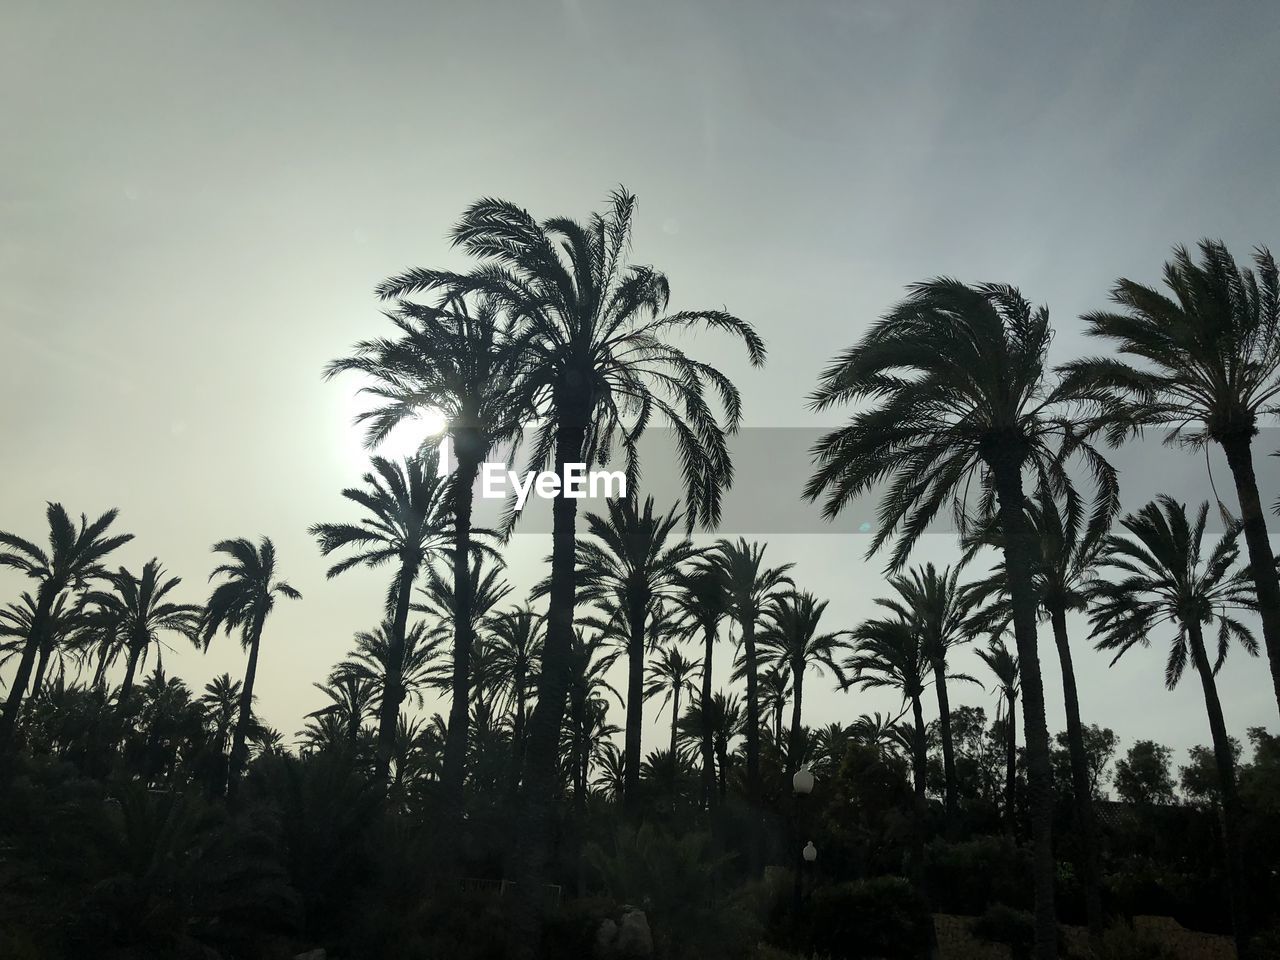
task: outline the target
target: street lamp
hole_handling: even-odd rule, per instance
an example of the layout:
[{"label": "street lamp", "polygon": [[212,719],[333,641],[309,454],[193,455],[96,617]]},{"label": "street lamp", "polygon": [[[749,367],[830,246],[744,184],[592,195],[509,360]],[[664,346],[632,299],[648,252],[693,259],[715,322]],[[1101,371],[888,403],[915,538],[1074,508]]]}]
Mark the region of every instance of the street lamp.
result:
[{"label": "street lamp", "polygon": [[796,852],[793,883],[793,919],[798,925],[802,902],[802,872],[804,864],[816,860],[817,851],[811,841],[802,849],[799,842],[801,834],[801,798],[811,793],[815,783],[814,777],[807,765],[803,765],[793,774],[792,781],[794,799],[794,830],[793,841]]}]

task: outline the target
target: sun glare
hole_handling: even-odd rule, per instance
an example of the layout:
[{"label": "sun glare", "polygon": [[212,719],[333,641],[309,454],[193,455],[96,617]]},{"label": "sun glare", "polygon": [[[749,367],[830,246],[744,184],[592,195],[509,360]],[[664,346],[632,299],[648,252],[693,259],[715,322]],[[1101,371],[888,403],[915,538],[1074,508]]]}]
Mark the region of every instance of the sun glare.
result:
[{"label": "sun glare", "polygon": [[415,455],[428,440],[441,434],[448,428],[448,421],[444,413],[438,409],[424,408],[415,416],[404,420],[372,451],[365,446],[365,424],[355,424],[355,417],[364,407],[360,402],[360,398],[353,398],[351,414],[348,418],[350,426],[350,446],[352,459],[363,466],[372,454],[395,460]]}]

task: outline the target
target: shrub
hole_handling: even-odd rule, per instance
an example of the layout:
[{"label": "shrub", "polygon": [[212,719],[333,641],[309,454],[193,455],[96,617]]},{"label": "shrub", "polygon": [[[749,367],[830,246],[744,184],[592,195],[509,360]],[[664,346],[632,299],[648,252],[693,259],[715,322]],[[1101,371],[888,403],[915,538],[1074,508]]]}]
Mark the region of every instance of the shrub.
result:
[{"label": "shrub", "polygon": [[859,960],[863,958],[907,959],[923,955],[928,949],[931,939],[931,917],[924,899],[905,879],[897,877],[880,877],[869,880],[836,885],[815,891],[807,910],[807,921],[804,939],[806,951],[840,960]]},{"label": "shrub", "polygon": [[1035,926],[1032,914],[1001,904],[993,904],[983,915],[973,922],[970,930],[977,938],[1009,946],[1011,957],[1017,960],[1030,957],[1034,944]]},{"label": "shrub", "polygon": [[1176,960],[1176,954],[1168,947],[1146,933],[1136,930],[1127,923],[1117,923],[1105,929],[1097,960]]},{"label": "shrub", "polygon": [[926,850],[926,875],[930,901],[939,912],[979,916],[992,904],[1001,903],[1029,910],[1032,904],[1030,867],[1026,852],[1007,836],[986,836],[959,843],[932,842]]}]

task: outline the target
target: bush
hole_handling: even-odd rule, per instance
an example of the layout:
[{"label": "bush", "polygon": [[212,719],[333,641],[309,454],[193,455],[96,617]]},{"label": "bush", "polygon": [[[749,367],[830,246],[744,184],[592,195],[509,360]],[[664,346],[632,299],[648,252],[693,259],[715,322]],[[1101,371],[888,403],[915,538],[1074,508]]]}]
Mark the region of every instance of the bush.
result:
[{"label": "bush", "polygon": [[1176,954],[1169,948],[1149,935],[1135,929],[1126,923],[1116,923],[1105,930],[1097,960],[1176,960]]},{"label": "bush", "polygon": [[1001,904],[993,904],[983,915],[973,922],[970,929],[977,938],[1009,946],[1012,957],[1016,960],[1031,957],[1036,932],[1033,914]]},{"label": "bush", "polygon": [[863,958],[907,959],[925,955],[932,939],[932,920],[924,899],[905,879],[897,877],[879,877],[873,879],[823,888],[815,891],[807,910],[807,922],[804,938],[806,951],[840,960],[859,960]]},{"label": "bush", "polygon": [[1030,866],[1026,852],[1007,836],[986,836],[959,843],[933,842],[926,849],[926,875],[930,901],[939,912],[979,917],[991,904],[1001,903],[1024,909],[1032,908],[1032,890]]}]

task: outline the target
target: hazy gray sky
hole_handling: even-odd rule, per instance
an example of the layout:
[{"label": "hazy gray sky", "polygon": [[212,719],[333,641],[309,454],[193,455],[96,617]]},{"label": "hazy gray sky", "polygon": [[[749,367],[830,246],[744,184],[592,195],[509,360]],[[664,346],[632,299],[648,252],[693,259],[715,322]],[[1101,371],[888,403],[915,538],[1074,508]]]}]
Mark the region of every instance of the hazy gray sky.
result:
[{"label": "hazy gray sky", "polygon": [[[306,526],[350,516],[338,492],[359,478],[360,454],[346,385],[320,382],[322,364],[382,327],[371,291],[377,280],[410,265],[458,265],[445,237],[456,214],[482,194],[511,198],[539,215],[587,215],[621,181],[641,198],[634,257],[667,270],[678,306],[724,306],[756,324],[770,345],[769,366],[750,372],[736,349],[721,361],[743,388],[749,426],[813,426],[803,402],[822,366],[900,296],[904,284],[934,275],[1015,282],[1057,317],[1056,359],[1081,353],[1079,313],[1102,305],[1115,276],[1154,280],[1171,244],[1218,235],[1243,255],[1253,243],[1278,244],[1276,156],[1280,141],[1280,8],[1276,4],[799,2],[225,3],[59,3],[9,2],[0,39],[0,358],[0,414],[7,457],[0,478],[0,528],[42,538],[44,500],[94,514],[115,505],[135,539],[117,558],[135,569],[154,555],[183,580],[184,598],[203,600],[215,539],[271,534],[284,572],[306,599],[282,605],[267,625],[258,690],[264,715],[289,735],[322,699],[312,687],[378,617],[384,574],[360,571],[330,583]],[[1182,748],[1209,739],[1197,685],[1163,691],[1163,637],[1113,670],[1080,639],[1077,662],[1084,719]],[[882,590],[879,561],[864,563],[865,537],[772,536],[769,558],[795,562],[798,581],[831,600],[831,627],[851,626]],[[1234,654],[1221,675],[1229,728],[1277,723],[1263,664]],[[165,662],[198,690],[214,673],[244,670],[237,643],[222,638],[206,656],[178,648]],[[817,693],[806,714],[814,724],[895,706],[888,698]],[[510,575],[523,588],[539,573],[546,537],[517,536]],[[920,557],[953,560],[951,539],[934,536]],[[1058,689],[1052,643],[1042,643],[1047,687]],[[994,698],[974,687],[954,699],[993,706]],[[1061,728],[1060,696],[1050,695],[1050,725]],[[723,341],[709,337],[697,349],[716,356]],[[6,574],[4,600],[25,586]],[[981,670],[962,653],[957,668]]]}]

